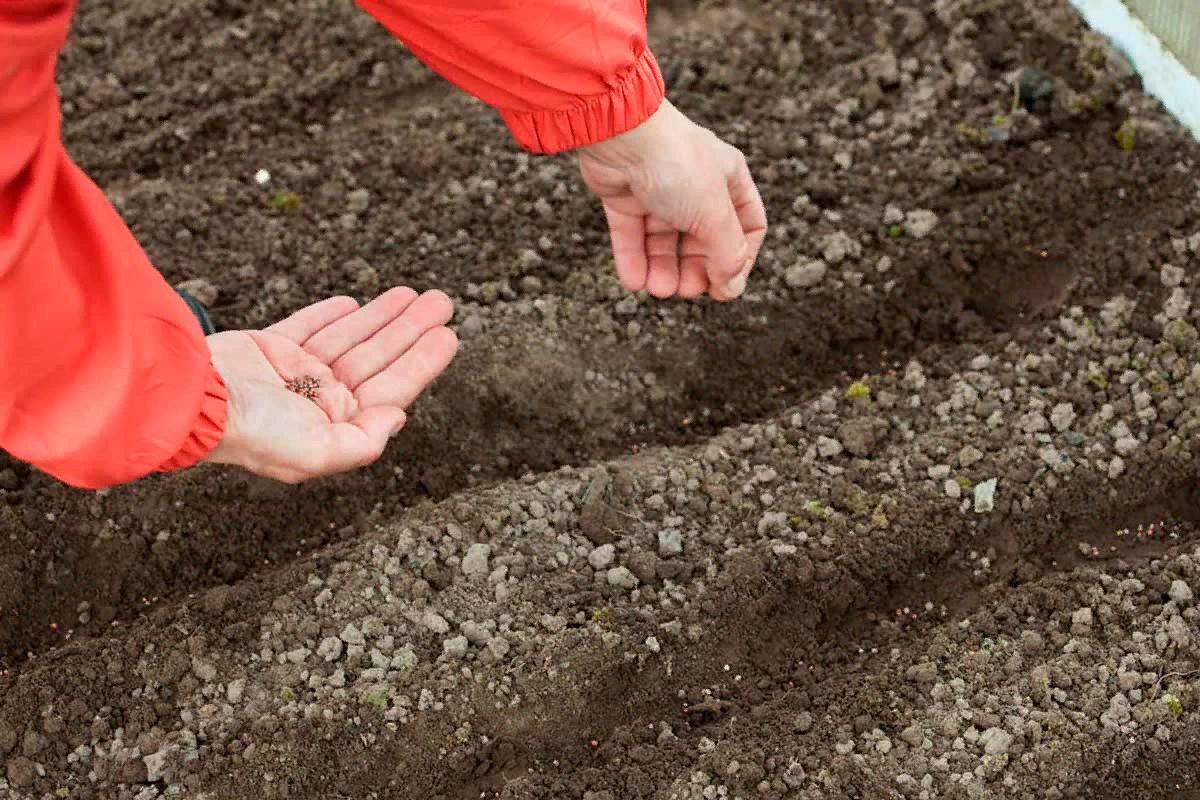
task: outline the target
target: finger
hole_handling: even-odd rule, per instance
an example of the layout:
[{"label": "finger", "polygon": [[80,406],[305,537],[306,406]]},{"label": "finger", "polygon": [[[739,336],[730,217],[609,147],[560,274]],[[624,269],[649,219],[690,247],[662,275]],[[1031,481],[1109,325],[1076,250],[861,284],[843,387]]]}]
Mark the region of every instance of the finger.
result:
[{"label": "finger", "polygon": [[749,262],[743,271],[748,274],[758,256],[765,239],[769,224],[763,199],[744,157],[738,154],[734,161],[733,179],[729,183],[730,198],[733,204],[743,231],[749,243],[750,253]]},{"label": "finger", "polygon": [[[711,207],[706,210],[702,223],[693,231],[702,246],[707,258],[707,272],[710,282],[710,294],[717,300],[729,300],[741,295],[757,252],[755,241],[760,245],[766,228],[765,211],[742,152],[725,145],[721,150],[723,180],[721,190],[714,188],[711,195]],[[749,237],[750,232],[755,234],[754,241]]]},{"label": "finger", "polygon": [[369,338],[402,313],[417,298],[417,293],[409,287],[395,287],[383,293],[352,314],[347,315],[324,327],[303,342],[304,349],[324,362],[330,364],[354,347]]},{"label": "finger", "polygon": [[683,299],[693,299],[702,295],[709,289],[709,283],[705,268],[705,264],[701,261],[689,261],[681,259],[679,288],[677,294]]},{"label": "finger", "polygon": [[363,383],[391,365],[414,345],[425,333],[449,322],[453,316],[454,310],[452,301],[444,292],[430,291],[423,294],[414,301],[398,316],[369,338],[350,349],[331,364],[332,371],[350,390],[355,390]]},{"label": "finger", "polygon": [[445,370],[458,351],[459,343],[456,335],[449,328],[439,327],[427,332],[406,352],[385,370],[374,376],[359,387],[355,394],[360,406],[366,408],[377,405],[385,405],[406,408]]},{"label": "finger", "polygon": [[645,252],[647,257],[648,271],[645,287],[651,295],[661,298],[673,296],[678,288],[680,278],[679,255],[678,251],[680,235],[676,228],[652,217],[646,224]]},{"label": "finger", "polygon": [[350,421],[334,424],[322,429],[323,433],[313,443],[311,460],[304,465],[309,477],[325,476],[365,466],[377,460],[383,453],[390,438],[402,428],[407,419],[403,409],[386,406],[378,406],[363,410]]},{"label": "finger", "polygon": [[318,331],[358,309],[358,302],[349,296],[335,296],[308,306],[266,329],[266,331],[285,337],[296,343],[300,344]]},{"label": "finger", "polygon": [[648,274],[648,263],[646,251],[646,239],[645,216],[623,213],[612,208],[609,203],[604,203],[604,210],[609,227],[617,275],[624,288],[632,292],[640,291],[646,287]]}]

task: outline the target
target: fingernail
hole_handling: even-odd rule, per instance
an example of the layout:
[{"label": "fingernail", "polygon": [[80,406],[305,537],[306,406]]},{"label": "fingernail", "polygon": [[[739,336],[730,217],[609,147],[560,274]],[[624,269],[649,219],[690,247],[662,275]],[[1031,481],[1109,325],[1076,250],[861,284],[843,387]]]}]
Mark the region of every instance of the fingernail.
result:
[{"label": "fingernail", "polygon": [[748,276],[748,272],[744,271],[733,278],[730,282],[728,288],[735,297],[740,296],[745,290]]}]

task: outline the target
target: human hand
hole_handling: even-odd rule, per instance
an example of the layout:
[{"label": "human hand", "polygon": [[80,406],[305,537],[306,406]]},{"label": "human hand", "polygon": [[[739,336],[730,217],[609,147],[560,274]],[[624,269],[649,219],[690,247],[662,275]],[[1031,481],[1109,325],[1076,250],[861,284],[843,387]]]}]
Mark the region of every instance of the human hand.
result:
[{"label": "human hand", "polygon": [[577,151],[582,177],[590,189],[601,198],[610,230],[617,273],[626,290],[639,291],[644,288],[657,297],[679,296],[691,299],[707,292],[715,299],[726,302],[741,295],[768,228],[763,202],[742,153],[691,121],[666,100],[646,122],[631,131]]},{"label": "human hand", "polygon": [[365,466],[380,457],[388,441],[406,422],[405,409],[444,371],[458,350],[458,337],[444,325],[453,317],[452,301],[442,292],[431,291],[419,296],[411,288],[390,289],[361,308],[350,297],[334,297],[311,305],[267,329],[223,332],[206,337],[214,364],[226,382],[229,396],[226,430],[205,461],[237,465],[257,474],[290,483]]}]

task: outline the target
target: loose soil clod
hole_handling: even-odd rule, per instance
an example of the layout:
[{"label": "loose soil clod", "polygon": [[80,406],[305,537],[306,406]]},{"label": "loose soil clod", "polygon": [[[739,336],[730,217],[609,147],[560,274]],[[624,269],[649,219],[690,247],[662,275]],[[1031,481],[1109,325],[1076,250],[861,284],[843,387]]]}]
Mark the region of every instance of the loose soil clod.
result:
[{"label": "loose soil clod", "polygon": [[[506,800],[821,800],[1182,799],[1200,775],[1200,617],[1193,592],[1200,590],[1200,333],[1200,209],[1193,184],[1200,148],[1144,97],[1127,67],[1056,0],[783,2],[673,8],[654,45],[671,67],[672,101],[747,152],[774,222],[747,299],[734,304],[662,303],[624,293],[610,272],[604,219],[565,158],[520,154],[492,115],[435,79],[356,6],[311,0],[288,8],[203,2],[107,4],[84,0],[60,68],[67,146],[106,190],[172,283],[200,278],[234,303],[220,310],[230,327],[260,327],[315,299],[435,280],[457,299],[459,334],[473,343],[415,409],[396,446],[371,468],[295,488],[215,469],[162,476],[105,492],[73,492],[8,459],[0,475],[0,796],[96,798],[502,798]],[[278,190],[304,199],[283,215],[263,200]],[[1021,107],[1021,74],[1040,76],[1032,108]],[[1136,128],[1137,145],[1123,150],[1115,134]]]}]

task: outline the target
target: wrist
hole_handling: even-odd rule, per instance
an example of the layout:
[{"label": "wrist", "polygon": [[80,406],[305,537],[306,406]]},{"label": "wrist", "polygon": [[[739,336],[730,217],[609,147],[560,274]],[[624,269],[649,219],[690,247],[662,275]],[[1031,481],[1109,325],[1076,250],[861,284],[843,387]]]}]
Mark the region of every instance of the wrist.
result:
[{"label": "wrist", "polygon": [[684,116],[665,97],[656,110],[643,122],[629,130],[605,140],[581,147],[576,150],[577,155],[593,158],[613,167],[634,167],[644,163],[647,153],[661,152],[660,145],[670,138],[673,118]]}]

